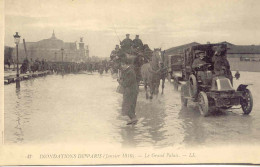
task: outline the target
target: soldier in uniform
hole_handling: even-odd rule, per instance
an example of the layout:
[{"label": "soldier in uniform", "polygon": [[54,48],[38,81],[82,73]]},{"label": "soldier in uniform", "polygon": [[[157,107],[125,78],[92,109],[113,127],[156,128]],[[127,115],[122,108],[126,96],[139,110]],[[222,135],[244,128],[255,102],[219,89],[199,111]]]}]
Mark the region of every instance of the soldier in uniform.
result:
[{"label": "soldier in uniform", "polygon": [[205,56],[205,53],[203,52],[199,52],[198,54],[197,52],[196,59],[193,61],[192,68],[197,68],[204,64],[205,64],[207,63],[203,60]]},{"label": "soldier in uniform", "polygon": [[124,39],[121,43],[120,41],[121,49],[124,51],[122,52],[129,53],[130,54],[132,49],[133,41],[129,38],[130,36],[130,34],[126,34],[126,39]]},{"label": "soldier in uniform", "polygon": [[119,49],[119,45],[116,45],[115,50],[112,51],[110,55],[111,60],[112,60],[117,56],[118,56]]},{"label": "soldier in uniform", "polygon": [[230,69],[230,65],[228,61],[226,56],[225,51],[219,50],[217,50],[214,55],[212,59],[212,61],[214,64],[214,71],[216,76],[224,76],[230,79],[230,80],[233,85],[233,77]]},{"label": "soldier in uniform", "polygon": [[136,105],[138,92],[138,85],[136,80],[136,76],[134,68],[130,59],[125,58],[123,59],[122,60],[122,65],[121,63],[122,72],[121,77],[119,81],[119,83],[123,88],[123,94],[122,113],[123,115],[127,115],[130,119],[130,120],[127,124],[127,125],[134,124],[138,121],[137,120],[135,112]]},{"label": "soldier in uniform", "polygon": [[142,42],[140,38],[139,40],[139,35],[136,35],[135,39],[133,41],[133,48],[138,50],[139,51],[143,49],[143,42]]}]

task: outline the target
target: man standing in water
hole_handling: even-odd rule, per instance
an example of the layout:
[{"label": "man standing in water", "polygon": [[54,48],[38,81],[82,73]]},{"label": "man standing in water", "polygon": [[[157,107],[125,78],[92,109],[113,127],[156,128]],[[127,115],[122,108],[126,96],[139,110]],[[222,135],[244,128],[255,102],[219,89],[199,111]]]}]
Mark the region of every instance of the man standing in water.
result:
[{"label": "man standing in water", "polygon": [[132,60],[128,59],[126,57],[122,59],[122,66],[121,64],[122,70],[121,78],[119,81],[120,84],[123,88],[123,97],[122,110],[122,114],[125,115],[129,116],[130,120],[127,124],[127,125],[134,124],[138,121],[137,120],[135,112],[136,105],[138,92],[138,85],[136,79],[136,75],[134,70],[134,66],[132,64]]}]

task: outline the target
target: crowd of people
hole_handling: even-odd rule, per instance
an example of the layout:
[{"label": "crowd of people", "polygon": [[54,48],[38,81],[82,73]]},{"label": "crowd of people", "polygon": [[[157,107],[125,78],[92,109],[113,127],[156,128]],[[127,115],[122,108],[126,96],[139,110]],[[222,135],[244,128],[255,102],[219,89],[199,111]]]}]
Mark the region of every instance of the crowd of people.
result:
[{"label": "crowd of people", "polygon": [[126,55],[127,54],[139,56],[144,58],[145,61],[151,60],[150,59],[152,55],[152,51],[149,47],[148,44],[143,44],[142,40],[139,38],[139,34],[138,36],[137,34],[134,40],[130,39],[130,34],[126,34],[126,38],[122,41],[120,41],[120,48],[119,45],[116,45],[115,49],[111,52],[110,57],[111,61],[113,61],[116,59],[123,59]]},{"label": "crowd of people", "polygon": [[100,73],[101,74],[103,74],[104,70],[107,73],[110,67],[109,61],[103,60],[92,62],[79,62],[81,63],[73,62],[49,62],[43,59],[40,61],[39,59],[28,61],[30,60],[26,59],[23,62],[21,68],[20,66],[20,70],[21,74],[26,74],[24,73],[30,72],[35,73],[33,72],[47,71],[47,70],[51,71],[55,73],[77,73],[81,71],[95,72],[96,71]]}]

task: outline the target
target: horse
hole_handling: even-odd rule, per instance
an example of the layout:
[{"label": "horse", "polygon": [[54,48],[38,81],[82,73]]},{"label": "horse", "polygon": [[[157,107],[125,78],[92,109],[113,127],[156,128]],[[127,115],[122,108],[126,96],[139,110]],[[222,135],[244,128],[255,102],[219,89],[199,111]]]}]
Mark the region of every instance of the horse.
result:
[{"label": "horse", "polygon": [[151,61],[142,65],[141,68],[141,73],[144,84],[145,89],[146,93],[146,100],[147,98],[148,100],[149,96],[147,88],[148,86],[150,90],[150,100],[151,99],[153,98],[153,94],[158,95],[161,76],[161,66],[162,60],[161,53],[161,49],[155,49],[152,55]]},{"label": "horse", "polygon": [[164,51],[162,52],[161,53],[161,57],[162,61],[160,63],[161,72],[160,74],[160,78],[162,81],[162,90],[161,94],[163,94],[164,89],[165,81],[166,78],[168,73],[168,69],[167,64],[168,66],[168,60],[166,54],[165,56],[165,51]]}]

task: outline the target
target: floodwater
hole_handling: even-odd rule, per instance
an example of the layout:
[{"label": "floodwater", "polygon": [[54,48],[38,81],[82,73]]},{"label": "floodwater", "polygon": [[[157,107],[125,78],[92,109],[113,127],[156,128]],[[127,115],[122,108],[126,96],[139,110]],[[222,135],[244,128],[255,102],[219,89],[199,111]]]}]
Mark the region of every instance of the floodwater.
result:
[{"label": "floodwater", "polygon": [[160,95],[152,100],[146,100],[145,95],[144,88],[140,86],[136,110],[137,116],[140,121],[134,126],[126,126],[127,118],[121,115],[122,94],[116,93],[117,81],[109,74],[100,75],[97,73],[89,74],[87,73],[62,75],[51,75],[21,82],[21,89],[16,91],[15,84],[5,85],[5,133],[4,138],[5,144],[33,144],[56,143],[64,142],[67,143],[101,143],[113,144],[123,147],[153,147],[155,148],[197,146],[231,144],[242,143],[259,144],[260,138],[260,105],[259,101],[260,97],[260,73],[246,72],[241,72],[241,77],[239,81],[235,81],[235,88],[240,83],[254,83],[248,88],[252,90],[254,100],[254,108],[250,115],[243,115],[242,109],[235,109],[212,114],[208,117],[201,116],[195,103],[188,103],[188,108],[182,108],[180,98],[180,91],[174,91],[172,83],[166,82],[164,95]]}]

